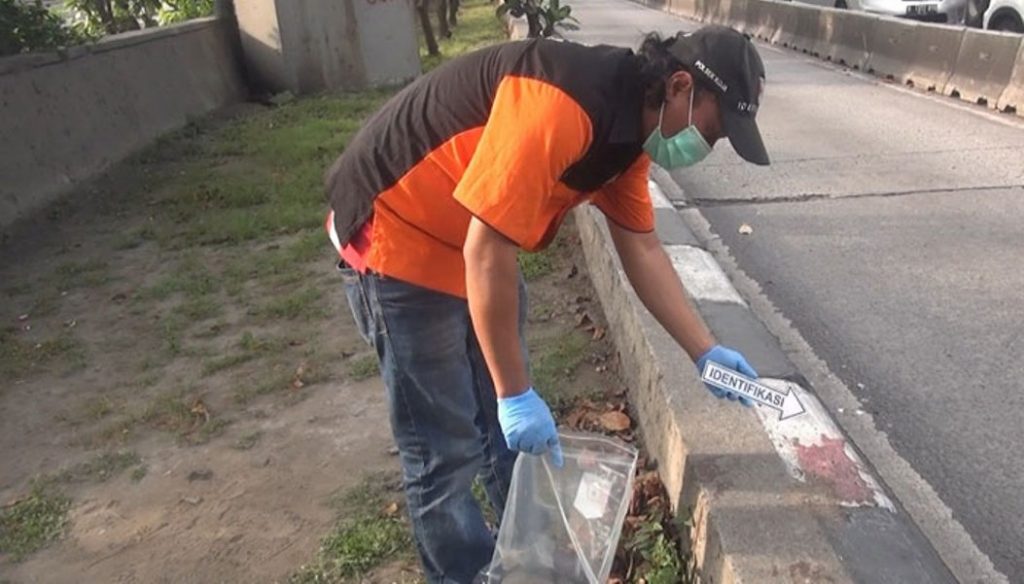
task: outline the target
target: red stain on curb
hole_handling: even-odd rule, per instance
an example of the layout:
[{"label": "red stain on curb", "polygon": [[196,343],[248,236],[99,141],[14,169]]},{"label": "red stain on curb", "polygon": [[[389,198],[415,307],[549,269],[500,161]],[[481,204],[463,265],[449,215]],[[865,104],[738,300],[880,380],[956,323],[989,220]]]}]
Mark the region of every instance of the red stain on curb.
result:
[{"label": "red stain on curb", "polygon": [[836,496],[844,503],[870,504],[874,502],[874,493],[861,476],[858,464],[847,455],[845,448],[846,442],[841,438],[832,438],[822,435],[820,444],[810,445],[801,445],[799,440],[794,440],[794,446],[800,467],[806,475],[812,476],[830,484]]}]

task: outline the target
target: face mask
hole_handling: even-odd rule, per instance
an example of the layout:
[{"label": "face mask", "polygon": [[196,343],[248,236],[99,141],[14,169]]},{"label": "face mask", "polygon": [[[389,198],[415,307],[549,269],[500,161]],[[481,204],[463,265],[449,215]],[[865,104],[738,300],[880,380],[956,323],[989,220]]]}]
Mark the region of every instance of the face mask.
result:
[{"label": "face mask", "polygon": [[661,130],[662,120],[665,104],[661,106],[658,125],[644,143],[644,149],[656,164],[666,169],[673,169],[691,166],[701,161],[711,152],[712,148],[706,141],[692,121],[692,115],[694,92],[695,88],[691,88],[691,92],[688,117],[688,126],[683,130],[669,138],[664,137]]}]

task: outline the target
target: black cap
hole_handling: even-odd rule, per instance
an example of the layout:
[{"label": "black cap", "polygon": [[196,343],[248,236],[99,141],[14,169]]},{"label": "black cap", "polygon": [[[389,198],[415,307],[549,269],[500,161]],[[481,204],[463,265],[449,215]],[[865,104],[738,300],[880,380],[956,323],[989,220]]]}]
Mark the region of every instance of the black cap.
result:
[{"label": "black cap", "polygon": [[755,120],[764,83],[765,73],[763,63],[752,42],[743,34],[726,26],[710,25],[690,33],[678,33],[673,43],[668,49],[670,53],[720,95],[725,133],[736,152],[746,160],[759,165],[769,165],[769,158]]}]

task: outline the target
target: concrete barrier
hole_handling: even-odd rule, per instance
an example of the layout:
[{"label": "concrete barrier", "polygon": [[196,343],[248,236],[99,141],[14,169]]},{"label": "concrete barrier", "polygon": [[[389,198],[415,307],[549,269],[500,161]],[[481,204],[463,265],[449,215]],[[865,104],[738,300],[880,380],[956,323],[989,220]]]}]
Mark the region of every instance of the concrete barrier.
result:
[{"label": "concrete barrier", "polygon": [[913,52],[909,58],[903,81],[908,84],[929,91],[943,92],[952,74],[963,40],[966,29],[962,27],[930,24],[931,25],[919,25]]},{"label": "concrete barrier", "polygon": [[748,7],[743,23],[738,23],[741,30],[760,40],[772,43],[778,29],[777,20],[780,15],[777,11],[773,11],[774,2],[770,0],[748,0]]},{"label": "concrete barrier", "polygon": [[739,24],[743,22],[748,11],[748,0],[720,0],[716,2],[706,2],[703,14],[703,20],[708,22],[740,28]]},{"label": "concrete barrier", "polygon": [[1001,33],[969,29],[964,34],[962,43],[950,78],[947,83],[945,93],[949,95],[957,95],[967,101],[995,106],[1010,83],[1016,62],[1022,46],[1022,36],[1018,34]]},{"label": "concrete barrier", "polygon": [[[1020,36],[873,15],[775,0],[667,0],[668,4],[662,9],[693,19],[732,26],[762,41],[782,46],[925,90],[960,96],[964,99],[1024,115],[1024,43]],[[639,0],[653,7],[666,0]]]},{"label": "concrete barrier", "polygon": [[870,54],[865,69],[869,72],[880,76],[902,81],[910,59],[913,53],[920,24],[913,22],[904,22],[888,18],[879,18],[872,30],[868,43]]},{"label": "concrete barrier", "polygon": [[828,32],[823,25],[823,16],[827,22],[829,13],[835,12],[835,9],[827,8],[821,8],[799,4],[794,4],[797,13],[795,21],[795,30],[790,38],[791,42],[790,47],[812,56],[819,57],[827,50],[827,37]]},{"label": "concrete barrier", "polygon": [[1002,94],[998,101],[997,106],[1001,111],[1014,111],[1019,115],[1024,115],[1024,41],[1022,41],[1008,85]]},{"label": "concrete barrier", "polygon": [[703,4],[703,0],[668,0],[667,11],[674,14],[687,18],[692,18],[697,19],[698,9],[698,4]]},{"label": "concrete barrier", "polygon": [[208,18],[177,25],[113,36],[92,45],[72,48],[66,53],[40,53],[0,58],[0,207],[0,228],[38,209],[165,133],[245,96],[227,22]]},{"label": "concrete barrier", "polygon": [[773,17],[769,24],[775,29],[770,33],[774,43],[787,48],[797,49],[797,40],[798,20],[803,9],[808,7],[789,2],[773,2],[768,14]]},{"label": "concrete barrier", "polygon": [[865,69],[871,54],[870,40],[874,33],[874,29],[880,18],[869,14],[845,10],[837,11],[821,12],[824,20],[823,26],[827,28],[825,42],[828,46],[822,57],[826,59],[854,69]]},{"label": "concrete barrier", "polygon": [[795,34],[797,13],[793,4],[785,2],[777,2],[773,0],[765,0],[761,8],[760,23],[761,35],[758,37],[767,42],[788,46]]}]

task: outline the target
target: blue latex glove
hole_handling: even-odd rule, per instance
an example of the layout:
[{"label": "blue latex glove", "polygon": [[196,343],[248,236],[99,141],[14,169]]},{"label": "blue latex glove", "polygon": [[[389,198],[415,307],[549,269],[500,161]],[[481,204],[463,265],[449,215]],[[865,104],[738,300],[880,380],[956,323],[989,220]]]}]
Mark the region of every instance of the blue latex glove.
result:
[{"label": "blue latex glove", "polygon": [[550,452],[553,463],[559,468],[563,466],[563,457],[554,420],[548,406],[532,387],[522,394],[512,397],[498,399],[498,419],[507,444],[510,450],[539,455]]},{"label": "blue latex glove", "polygon": [[[758,375],[746,360],[741,353],[720,345],[716,345],[699,358],[696,364],[699,374],[703,374],[704,368],[707,362],[711,361],[729,369],[736,371],[750,378],[757,379]],[[706,388],[718,398],[726,398],[732,401],[738,401],[748,407],[754,405],[750,399],[731,391],[724,390],[709,384],[705,383]]]}]

